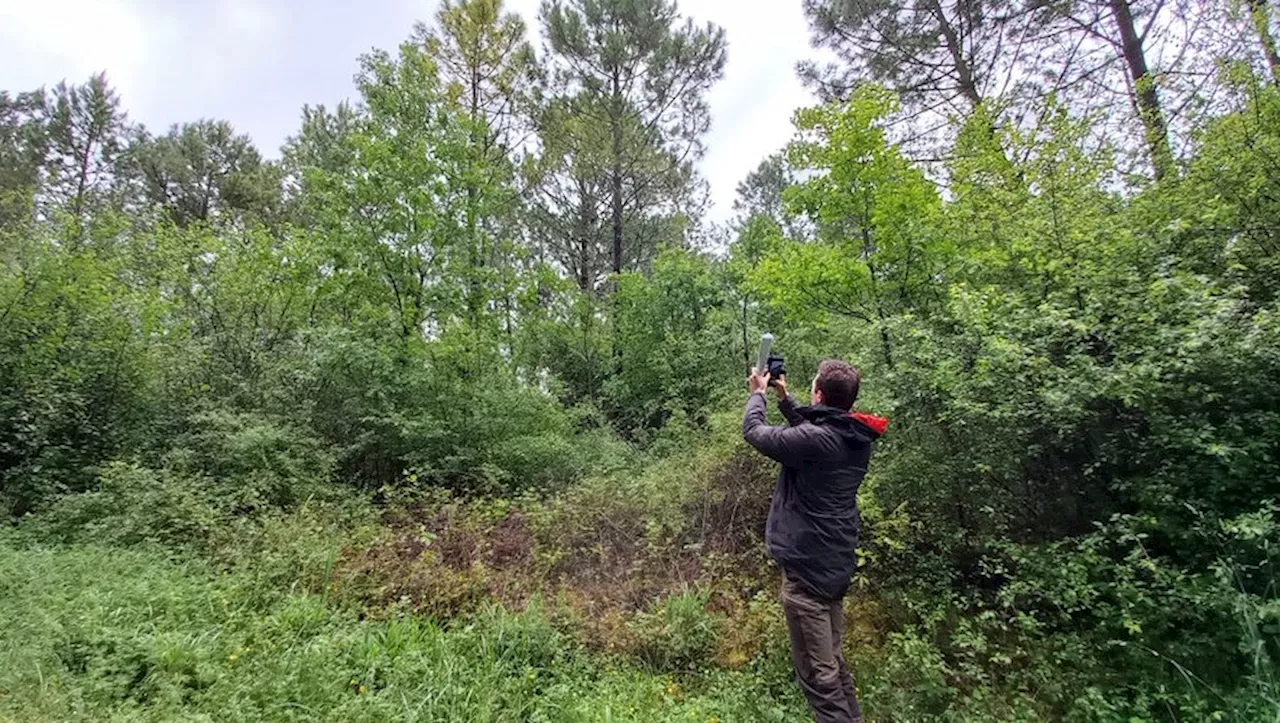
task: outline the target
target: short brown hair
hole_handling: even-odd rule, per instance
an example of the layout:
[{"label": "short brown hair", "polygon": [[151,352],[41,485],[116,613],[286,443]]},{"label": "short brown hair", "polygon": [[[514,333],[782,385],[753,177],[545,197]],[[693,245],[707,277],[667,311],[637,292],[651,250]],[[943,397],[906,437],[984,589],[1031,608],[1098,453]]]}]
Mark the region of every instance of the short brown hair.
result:
[{"label": "short brown hair", "polygon": [[846,410],[851,409],[858,395],[860,386],[860,375],[857,369],[845,362],[835,359],[830,359],[819,363],[816,386],[822,394],[823,404]]}]

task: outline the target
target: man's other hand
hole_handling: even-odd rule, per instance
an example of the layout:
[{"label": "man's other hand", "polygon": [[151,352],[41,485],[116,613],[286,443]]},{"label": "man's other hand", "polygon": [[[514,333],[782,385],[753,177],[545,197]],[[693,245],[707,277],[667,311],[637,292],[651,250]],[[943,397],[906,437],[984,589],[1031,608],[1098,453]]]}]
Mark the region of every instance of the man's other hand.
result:
[{"label": "man's other hand", "polygon": [[787,390],[786,386],[785,375],[781,375],[776,379],[772,381],[772,385],[780,402],[786,399],[787,395]]},{"label": "man's other hand", "polygon": [[759,392],[763,393],[767,388],[769,379],[767,372],[762,374],[757,369],[753,367],[747,381],[748,389],[750,393],[754,393]]}]

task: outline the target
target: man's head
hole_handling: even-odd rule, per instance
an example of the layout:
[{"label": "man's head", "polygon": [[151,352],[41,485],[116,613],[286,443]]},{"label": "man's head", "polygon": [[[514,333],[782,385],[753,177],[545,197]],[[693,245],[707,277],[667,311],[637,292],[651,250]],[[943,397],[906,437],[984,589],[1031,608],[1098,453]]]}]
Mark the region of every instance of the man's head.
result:
[{"label": "man's head", "polygon": [[860,384],[860,374],[856,368],[840,360],[830,359],[822,362],[814,379],[811,391],[812,402],[816,405],[820,404],[847,410],[851,409],[858,395]]}]

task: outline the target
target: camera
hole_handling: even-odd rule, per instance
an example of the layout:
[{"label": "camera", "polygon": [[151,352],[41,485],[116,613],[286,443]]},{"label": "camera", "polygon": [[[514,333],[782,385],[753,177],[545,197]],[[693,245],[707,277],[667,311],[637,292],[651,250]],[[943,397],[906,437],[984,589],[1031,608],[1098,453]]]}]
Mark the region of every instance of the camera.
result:
[{"label": "camera", "polygon": [[767,361],[767,368],[770,380],[769,384],[772,385],[780,377],[786,374],[783,357],[775,354],[769,354]]},{"label": "camera", "polygon": [[761,372],[767,372],[769,376],[771,385],[780,377],[786,374],[783,357],[772,353],[773,335],[767,333],[762,336],[756,368]]}]

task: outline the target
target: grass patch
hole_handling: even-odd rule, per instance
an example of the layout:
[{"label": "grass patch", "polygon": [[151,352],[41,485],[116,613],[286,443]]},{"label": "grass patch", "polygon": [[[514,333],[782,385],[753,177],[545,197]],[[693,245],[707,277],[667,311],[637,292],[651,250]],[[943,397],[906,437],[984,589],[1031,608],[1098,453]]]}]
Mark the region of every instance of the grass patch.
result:
[{"label": "grass patch", "polygon": [[0,605],[8,619],[0,634],[0,718],[17,721],[188,720],[626,721],[795,720],[804,713],[799,697],[752,670],[718,671],[677,680],[614,658],[589,654],[547,622],[536,604],[517,614],[493,606],[446,624],[408,615],[385,620],[364,619],[359,609],[308,585],[277,586],[264,594],[265,578],[244,566],[229,569],[201,559],[176,557],[146,546],[121,548],[92,544],[45,547],[25,545],[10,535],[0,537]]}]

